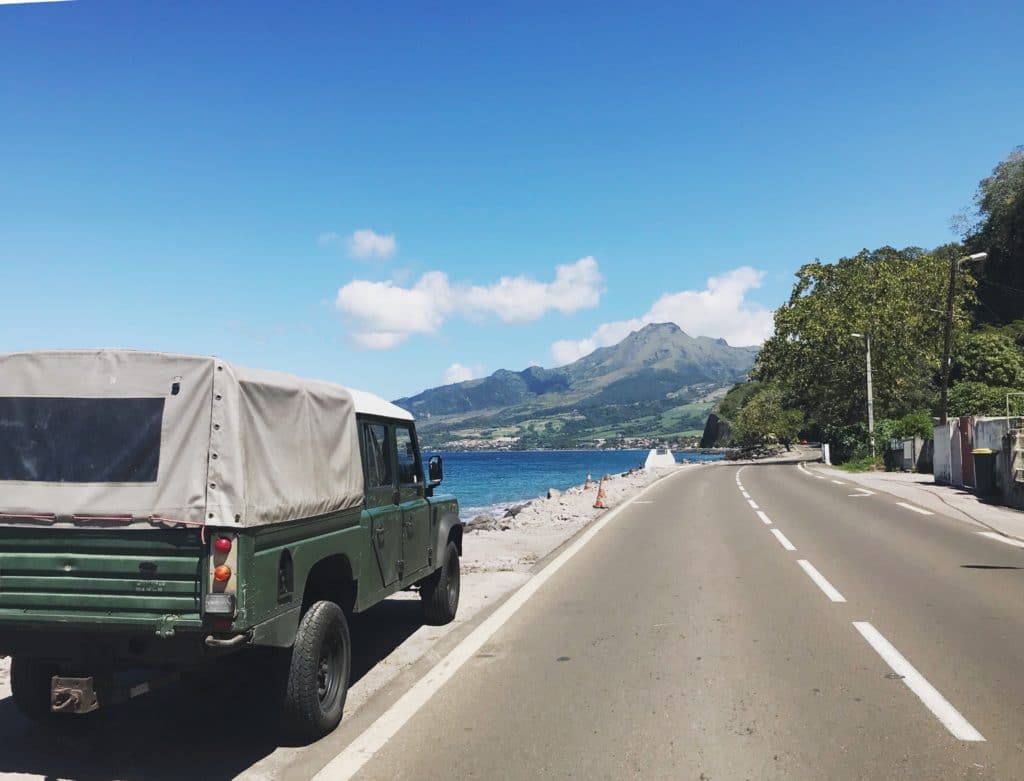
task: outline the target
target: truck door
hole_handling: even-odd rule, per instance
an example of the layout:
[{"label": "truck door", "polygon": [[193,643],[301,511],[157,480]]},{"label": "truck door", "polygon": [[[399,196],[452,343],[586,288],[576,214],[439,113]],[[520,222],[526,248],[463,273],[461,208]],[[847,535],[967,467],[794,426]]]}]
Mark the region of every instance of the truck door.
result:
[{"label": "truck door", "polygon": [[403,544],[402,557],[404,561],[403,576],[414,574],[428,565],[428,548],[433,545],[430,533],[430,508],[425,496],[425,486],[418,444],[412,423],[395,423],[395,436],[399,486],[399,495],[403,527]]},{"label": "truck door", "polygon": [[365,494],[367,513],[370,519],[371,542],[381,575],[383,586],[388,586],[398,580],[400,561],[402,554],[402,512],[398,504],[398,492],[393,463],[391,438],[386,423],[364,421],[361,426],[365,483]]}]

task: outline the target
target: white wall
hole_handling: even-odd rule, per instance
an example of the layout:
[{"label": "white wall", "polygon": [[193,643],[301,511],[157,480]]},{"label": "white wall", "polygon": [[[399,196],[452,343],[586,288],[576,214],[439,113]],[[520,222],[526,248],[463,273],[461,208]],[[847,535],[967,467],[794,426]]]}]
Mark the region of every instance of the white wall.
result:
[{"label": "white wall", "polygon": [[959,451],[959,437],[955,422],[951,421],[944,425],[934,426],[934,443],[933,472],[936,483],[953,484],[953,474],[951,450],[953,446]]}]

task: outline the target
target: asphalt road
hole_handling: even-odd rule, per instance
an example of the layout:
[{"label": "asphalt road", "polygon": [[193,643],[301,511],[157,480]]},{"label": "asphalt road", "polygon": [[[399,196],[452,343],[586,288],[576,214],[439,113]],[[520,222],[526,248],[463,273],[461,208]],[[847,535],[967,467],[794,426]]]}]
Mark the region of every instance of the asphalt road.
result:
[{"label": "asphalt road", "polygon": [[903,505],[887,494],[871,494],[792,464],[712,467],[678,474],[659,483],[615,517],[559,568],[423,706],[398,716],[401,727],[361,766],[360,779],[523,778],[704,779],[1024,778],[1024,549],[979,534],[977,528]]}]

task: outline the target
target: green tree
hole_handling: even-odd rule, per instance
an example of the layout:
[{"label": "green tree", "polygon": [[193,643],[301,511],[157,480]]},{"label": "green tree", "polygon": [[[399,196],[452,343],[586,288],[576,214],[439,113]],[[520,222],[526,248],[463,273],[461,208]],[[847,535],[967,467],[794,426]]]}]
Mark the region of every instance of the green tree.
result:
[{"label": "green tree", "polygon": [[[765,343],[754,370],[754,378],[777,385],[787,405],[802,410],[824,437],[830,431],[854,444],[855,432],[849,428],[866,420],[865,343],[851,333],[871,334],[875,413],[878,418],[898,418],[916,409],[933,409],[937,395],[936,381],[941,359],[943,318],[939,312],[945,307],[950,259],[963,253],[962,247],[952,245],[928,252],[915,248],[866,250],[830,265],[816,261],[800,268],[790,299],[775,312],[775,334]],[[969,277],[958,289],[955,301],[956,314],[962,315],[973,296]]]},{"label": "green tree", "polygon": [[[949,416],[975,415],[992,416],[1002,416],[1006,414],[1007,394],[1024,391],[1024,385],[1019,385],[1015,387],[996,387],[973,381],[965,381],[952,386],[949,393]],[[1019,399],[1016,403],[1018,409],[1020,404]]]},{"label": "green tree", "polygon": [[967,335],[956,357],[956,375],[958,379],[982,383],[993,386],[1024,386],[1024,353],[1020,350],[1012,337],[1003,333],[989,331],[987,332],[974,332]]},{"label": "green tree", "polygon": [[775,388],[763,388],[747,399],[746,403],[739,411],[734,422],[733,431],[734,438],[744,447],[754,447],[776,441],[788,447],[798,438],[803,422],[803,414],[798,410],[785,407],[780,392]]},{"label": "green tree", "polygon": [[965,238],[965,244],[970,252],[988,252],[990,257],[974,271],[979,283],[977,317],[984,321],[1007,323],[1024,317],[1024,147],[1016,147],[1009,156],[995,167],[991,175],[980,182],[975,198],[977,221]]}]

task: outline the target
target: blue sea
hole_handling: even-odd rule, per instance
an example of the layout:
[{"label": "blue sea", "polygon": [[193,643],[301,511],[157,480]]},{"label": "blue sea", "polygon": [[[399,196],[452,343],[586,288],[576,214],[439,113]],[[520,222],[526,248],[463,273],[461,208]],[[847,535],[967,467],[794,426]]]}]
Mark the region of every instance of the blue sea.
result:
[{"label": "blue sea", "polygon": [[[444,482],[440,492],[458,497],[463,520],[546,495],[548,488],[563,490],[584,482],[589,471],[594,480],[605,474],[621,473],[642,465],[648,454],[647,450],[611,450],[607,451],[511,451],[489,452],[440,452],[444,462]],[[707,455],[696,453],[676,453],[676,460],[711,461],[720,459],[721,455]]]}]

